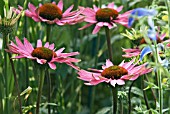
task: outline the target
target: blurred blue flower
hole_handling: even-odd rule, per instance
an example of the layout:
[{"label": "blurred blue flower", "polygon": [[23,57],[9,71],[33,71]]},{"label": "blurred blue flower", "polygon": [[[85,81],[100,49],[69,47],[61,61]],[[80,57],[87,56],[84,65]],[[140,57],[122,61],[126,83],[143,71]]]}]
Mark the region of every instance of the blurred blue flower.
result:
[{"label": "blurred blue flower", "polygon": [[153,9],[139,8],[137,8],[132,11],[128,21],[128,27],[131,27],[134,21],[135,21],[135,17],[139,17],[138,18],[145,16],[155,16],[157,13],[157,11]]},{"label": "blurred blue flower", "polygon": [[[150,45],[152,46],[152,50],[150,46],[145,46],[142,50],[140,55],[140,59],[139,59],[141,62],[144,57],[145,56],[150,53],[152,53],[152,51],[155,51],[154,46],[155,45]],[[161,43],[157,44],[157,46],[158,52],[160,52],[164,50],[164,45]],[[165,63],[162,61],[160,61],[160,63]],[[159,59],[160,57],[158,59],[160,60],[162,59]],[[160,54],[158,54],[158,55],[159,55]]]}]

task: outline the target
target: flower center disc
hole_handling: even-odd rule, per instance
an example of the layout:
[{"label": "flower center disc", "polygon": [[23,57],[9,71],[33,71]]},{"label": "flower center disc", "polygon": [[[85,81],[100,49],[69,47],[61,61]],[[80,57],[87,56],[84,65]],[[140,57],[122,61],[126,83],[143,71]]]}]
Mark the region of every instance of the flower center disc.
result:
[{"label": "flower center disc", "polygon": [[37,57],[39,59],[44,59],[48,61],[48,62],[51,61],[51,60],[53,56],[56,57],[57,56],[55,52],[47,48],[43,47],[37,47],[39,48],[35,48],[32,52],[31,54],[33,57]]},{"label": "flower center disc", "polygon": [[48,20],[53,20],[57,18],[60,19],[62,18],[62,12],[60,8],[58,8],[58,6],[54,4],[50,3],[47,3],[38,8],[38,10],[39,16],[40,16]]},{"label": "flower center disc", "polygon": [[120,79],[121,76],[128,74],[128,72],[125,68],[118,66],[111,66],[107,68],[103,70],[104,71],[100,74],[104,77],[114,79]]},{"label": "flower center disc", "polygon": [[[144,38],[143,37],[140,41],[140,44],[146,44],[146,42]],[[157,43],[161,43],[162,41],[158,36],[157,39]]]},{"label": "flower center disc", "polygon": [[116,19],[117,15],[118,17],[118,12],[116,10],[109,8],[101,8],[103,9],[99,9],[96,13],[96,20],[100,22],[110,22],[112,18],[115,19]]}]

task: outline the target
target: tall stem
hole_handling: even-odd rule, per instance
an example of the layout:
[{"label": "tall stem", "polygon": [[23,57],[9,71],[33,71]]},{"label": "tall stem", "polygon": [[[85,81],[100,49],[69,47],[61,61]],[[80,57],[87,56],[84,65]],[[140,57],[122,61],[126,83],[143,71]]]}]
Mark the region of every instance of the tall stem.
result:
[{"label": "tall stem", "polygon": [[[113,102],[113,114],[116,114],[117,110],[117,104],[118,94],[118,90],[116,86],[112,88]],[[110,61],[112,61],[112,48],[110,38],[110,31],[106,26],[105,28],[106,36],[107,44],[108,48],[109,56]]]},{"label": "tall stem", "polygon": [[9,81],[7,72],[8,66],[7,52],[4,50],[7,49],[8,38],[8,34],[3,33],[5,34],[3,34],[3,39],[4,53],[4,70],[5,84],[6,88],[5,86],[6,92],[6,97],[5,104],[6,102],[5,107],[5,112],[8,114],[9,114]]},{"label": "tall stem", "polygon": [[45,73],[44,69],[42,70],[40,70],[39,82],[38,91],[37,97],[36,110],[36,114],[39,114],[40,101],[41,101],[42,90],[44,82],[44,76],[45,78],[44,71]]},{"label": "tall stem", "polygon": [[117,114],[117,106],[118,92],[117,87],[116,86],[112,88],[113,102],[113,114]]},{"label": "tall stem", "polygon": [[105,27],[106,38],[107,42],[108,51],[109,53],[109,58],[111,62],[112,60],[112,50],[110,38],[110,31],[108,27]]},{"label": "tall stem", "polygon": [[[47,79],[48,91],[48,103],[52,102],[51,101],[51,79],[49,70],[47,68],[46,77],[47,75]],[[48,114],[51,114],[51,108],[49,104],[48,107]]]},{"label": "tall stem", "polygon": [[17,78],[16,73],[14,66],[13,60],[11,59],[11,55],[12,54],[8,53],[9,59],[10,57],[10,62],[12,69],[15,82],[15,85],[17,90],[18,98],[19,106],[19,110],[20,114],[22,114],[22,105],[20,95],[19,86]]},{"label": "tall stem", "polygon": [[47,35],[46,40],[48,42],[49,42],[51,30],[51,25],[47,24],[46,27],[46,37]]},{"label": "tall stem", "polygon": [[[46,75],[47,76],[47,80],[48,90],[48,103],[50,103],[51,99],[50,100],[51,97],[51,93],[50,95],[51,91],[51,81],[50,72],[48,69]],[[47,24],[46,27],[46,33],[47,37],[46,38],[46,42],[49,42],[50,38],[51,30],[51,25]],[[51,114],[51,109],[49,104],[48,107],[48,114]]]},{"label": "tall stem", "polygon": [[129,109],[129,113],[127,114],[131,114],[131,93],[130,95],[132,87],[135,81],[135,79],[130,86],[129,88],[128,97],[129,101],[128,99]]},{"label": "tall stem", "polygon": [[158,84],[159,90],[158,88],[159,94],[159,105],[160,103],[159,110],[159,114],[162,114],[163,106],[163,96],[162,83],[161,84],[162,80],[161,73],[159,66],[159,64],[160,64],[158,60],[159,56],[159,52],[158,51],[156,42],[154,42],[155,50],[155,56],[156,70],[158,82]]},{"label": "tall stem", "polygon": [[[144,99],[147,109],[148,110],[150,109],[149,102],[148,104],[148,99],[146,93],[147,92],[143,89],[145,88],[144,85],[144,76],[142,76],[141,85],[143,93]],[[149,110],[149,114],[151,113]]]}]

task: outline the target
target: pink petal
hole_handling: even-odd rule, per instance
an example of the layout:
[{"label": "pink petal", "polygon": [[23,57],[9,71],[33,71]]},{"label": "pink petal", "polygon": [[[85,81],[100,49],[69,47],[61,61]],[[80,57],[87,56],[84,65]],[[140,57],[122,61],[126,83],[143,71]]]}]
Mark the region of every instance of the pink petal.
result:
[{"label": "pink petal", "polygon": [[69,12],[73,9],[74,5],[71,5],[63,14],[63,16],[69,14],[67,13],[71,13]]},{"label": "pink petal", "polygon": [[116,84],[116,80],[111,80],[110,83],[114,88]]},{"label": "pink petal", "polygon": [[48,48],[49,46],[49,42],[46,42],[44,46],[44,47]]},{"label": "pink petal", "polygon": [[36,11],[36,7],[32,4],[30,3],[29,2],[28,7],[31,12],[35,12]]},{"label": "pink petal", "polygon": [[92,25],[94,24],[92,23],[90,23],[86,25],[78,29],[78,30],[82,30],[91,26]]},{"label": "pink petal", "polygon": [[116,11],[120,12],[123,8],[123,6],[121,6],[117,8]]},{"label": "pink petal", "polygon": [[116,80],[116,83],[119,85],[124,85],[126,83],[124,82],[126,81],[120,79]]},{"label": "pink petal", "polygon": [[54,63],[50,63],[50,61],[48,64],[51,69],[55,70],[56,69],[56,65]]},{"label": "pink petal", "polygon": [[96,13],[100,8],[96,7],[96,5],[93,5],[93,8]]},{"label": "pink petal", "polygon": [[62,12],[63,8],[63,0],[60,0],[57,5],[61,10]]},{"label": "pink petal", "polygon": [[100,27],[96,25],[92,33],[93,34],[94,34],[98,33],[101,27]]},{"label": "pink petal", "polygon": [[112,8],[113,10],[114,6],[114,2],[110,3],[109,3],[107,7],[110,8]]},{"label": "pink petal", "polygon": [[37,46],[35,47],[42,47],[42,42],[39,38],[39,40],[37,40]]},{"label": "pink petal", "polygon": [[49,44],[49,49],[53,50],[54,48],[54,43],[50,45]]},{"label": "pink petal", "polygon": [[25,47],[28,51],[30,54],[34,49],[30,42],[25,38],[24,39],[24,43]]},{"label": "pink petal", "polygon": [[60,49],[55,52],[57,55],[57,56],[61,56],[60,55],[63,51],[65,48],[62,48]]}]

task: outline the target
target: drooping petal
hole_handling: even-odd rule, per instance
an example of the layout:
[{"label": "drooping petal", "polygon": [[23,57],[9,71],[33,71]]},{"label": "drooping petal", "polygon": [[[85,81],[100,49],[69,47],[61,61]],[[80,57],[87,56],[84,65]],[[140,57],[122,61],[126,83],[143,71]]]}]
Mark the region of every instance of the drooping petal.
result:
[{"label": "drooping petal", "polygon": [[147,46],[143,48],[141,52],[140,59],[141,62],[143,58],[143,57],[148,54],[152,52],[151,48],[148,46]]}]

